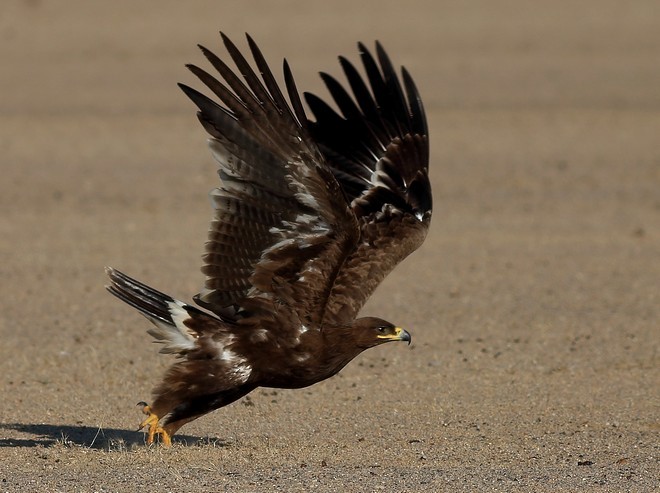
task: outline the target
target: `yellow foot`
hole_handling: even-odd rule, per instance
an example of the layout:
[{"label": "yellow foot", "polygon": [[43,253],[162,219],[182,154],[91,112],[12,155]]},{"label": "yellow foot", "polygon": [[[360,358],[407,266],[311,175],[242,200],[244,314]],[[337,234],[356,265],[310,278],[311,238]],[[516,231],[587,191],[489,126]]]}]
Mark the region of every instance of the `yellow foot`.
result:
[{"label": "yellow foot", "polygon": [[159,434],[162,444],[167,447],[171,446],[171,439],[169,434],[163,427],[159,426],[159,417],[151,411],[151,408],[145,402],[141,402],[137,404],[142,407],[142,411],[147,417],[139,426],[138,431],[148,426],[148,431],[147,444],[150,445],[154,442],[154,437]]}]

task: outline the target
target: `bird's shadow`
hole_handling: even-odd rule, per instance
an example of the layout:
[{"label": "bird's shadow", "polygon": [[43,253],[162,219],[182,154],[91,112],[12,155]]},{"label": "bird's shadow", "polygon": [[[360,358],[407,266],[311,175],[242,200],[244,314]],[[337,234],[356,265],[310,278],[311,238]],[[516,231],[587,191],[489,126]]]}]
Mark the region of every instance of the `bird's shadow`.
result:
[{"label": "bird's shadow", "polygon": [[[145,434],[141,432],[122,429],[103,428],[80,425],[27,424],[17,423],[1,423],[0,429],[17,431],[22,434],[31,434],[31,438],[0,438],[0,447],[50,447],[58,444],[70,447],[83,447],[92,449],[113,450],[127,450],[137,446],[146,445]],[[186,435],[176,435],[172,440],[174,444],[191,445],[211,444],[216,447],[227,446],[225,442],[220,439],[204,438]]]}]

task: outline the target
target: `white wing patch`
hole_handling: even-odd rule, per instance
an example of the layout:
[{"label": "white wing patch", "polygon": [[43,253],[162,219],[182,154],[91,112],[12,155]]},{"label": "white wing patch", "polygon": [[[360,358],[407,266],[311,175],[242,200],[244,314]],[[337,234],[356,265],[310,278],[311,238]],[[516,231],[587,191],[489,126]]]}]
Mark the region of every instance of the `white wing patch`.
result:
[{"label": "white wing patch", "polygon": [[160,353],[173,354],[178,354],[187,352],[195,348],[197,339],[197,335],[183,323],[191,317],[185,308],[185,303],[175,300],[168,303],[168,308],[173,324],[167,324],[158,319],[150,318],[156,327],[146,331],[160,343],[165,345],[160,351]]},{"label": "white wing patch", "polygon": [[264,329],[255,329],[251,332],[250,337],[250,341],[253,343],[263,342],[267,340],[269,336],[268,332]]},{"label": "white wing patch", "polygon": [[233,351],[229,349],[223,349],[219,355],[219,359],[229,365],[233,365],[241,363],[245,361],[245,358],[241,357]]},{"label": "white wing patch", "polygon": [[232,368],[231,372],[234,376],[236,381],[240,383],[245,383],[249,378],[252,372],[252,367],[248,364],[239,364]]},{"label": "white wing patch", "polygon": [[302,363],[306,361],[310,358],[310,354],[308,353],[302,353],[300,354],[295,356],[295,359],[300,363]]},{"label": "white wing patch", "polygon": [[[227,374],[231,376],[236,383],[245,383],[249,378],[252,372],[252,366],[247,363],[247,359],[245,357],[241,356],[232,350],[225,347],[219,353],[219,360],[222,361],[227,369]],[[230,337],[227,343],[228,344],[232,342],[234,337]]]},{"label": "white wing patch", "polygon": [[295,194],[296,199],[301,203],[313,209],[317,210],[319,209],[319,205],[317,201],[311,193],[305,192],[299,192]]},{"label": "white wing patch", "polygon": [[372,174],[370,178],[371,183],[373,187],[381,187],[386,189],[391,190],[390,186],[387,183],[386,179],[389,179],[388,175],[378,167]]},{"label": "white wing patch", "polygon": [[295,344],[298,345],[301,343],[301,339],[302,335],[306,333],[309,329],[306,325],[302,324],[301,324],[298,330],[295,340]]}]

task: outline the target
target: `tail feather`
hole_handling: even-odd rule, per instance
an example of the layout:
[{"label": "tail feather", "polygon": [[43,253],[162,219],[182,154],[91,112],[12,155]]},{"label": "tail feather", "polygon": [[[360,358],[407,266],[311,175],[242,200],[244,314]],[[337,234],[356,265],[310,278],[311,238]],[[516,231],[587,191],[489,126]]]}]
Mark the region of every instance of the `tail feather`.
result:
[{"label": "tail feather", "polygon": [[184,354],[196,348],[196,343],[199,336],[198,332],[191,328],[191,324],[186,322],[197,316],[208,317],[208,315],[195,308],[156,290],[110,267],[106,267],[106,273],[112,283],[105,287],[110,293],[138,310],[156,326],[147,332],[158,342],[164,344],[161,353],[167,353]]},{"label": "tail feather", "polygon": [[175,301],[173,298],[146,285],[110,267],[106,267],[105,271],[109,278],[112,284],[107,286],[106,289],[115,296],[138,310],[150,319],[156,319],[162,322],[174,326],[174,322],[169,311],[169,304]]}]

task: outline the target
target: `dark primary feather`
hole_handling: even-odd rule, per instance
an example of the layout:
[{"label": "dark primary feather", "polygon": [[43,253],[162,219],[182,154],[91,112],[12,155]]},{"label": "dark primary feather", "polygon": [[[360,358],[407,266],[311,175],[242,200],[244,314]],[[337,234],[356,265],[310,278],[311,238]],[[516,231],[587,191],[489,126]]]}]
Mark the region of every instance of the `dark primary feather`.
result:
[{"label": "dark primary feather", "polygon": [[376,44],[377,59],[360,43],[359,47],[367,82],[347,59],[339,58],[353,95],[329,74],[321,74],[341,114],[313,94],[304,94],[316,120],[308,121],[289,68],[284,62],[284,76],[290,105],[286,100],[260,50],[248,35],[248,44],[261,78],[228,37],[221,37],[242,78],[207,48],[199,47],[224,82],[192,64],[188,67],[222,101],[224,107],[191,88],[180,86],[199,108],[199,118],[209,135],[223,185],[211,193],[216,212],[210,229],[203,270],[207,277],[204,290],[195,298],[198,303],[221,316],[242,319],[260,315],[271,319],[275,306],[281,319],[288,317],[305,322],[350,322],[383,278],[404,258],[422,243],[430,221],[431,193],[428,177],[428,143],[426,121],[418,92],[407,72],[403,71],[403,86],[381,44]]},{"label": "dark primary feather", "polygon": [[347,258],[335,281],[326,309],[324,321],[343,322],[353,319],[371,294],[390,271],[423,242],[431,220],[432,196],[428,173],[429,148],[427,123],[419,93],[407,71],[402,69],[403,86],[382,46],[376,42],[377,61],[360,42],[361,57],[367,77],[367,83],[347,58],[339,58],[353,96],[334,78],[324,73],[322,77],[341,114],[335,112],[329,105],[313,94],[305,95],[316,120],[308,124],[312,135],[319,146],[327,163],[342,187],[360,224],[361,239]]},{"label": "dark primary feather", "polygon": [[[361,57],[367,74],[368,88],[356,68],[346,59],[341,57],[340,62],[354,96],[354,101],[340,83],[325,73],[322,77],[341,113],[336,113],[330,106],[315,95],[307,93],[306,98],[316,119],[311,125],[312,135],[319,145],[342,186],[350,187],[353,183],[360,184],[358,193],[353,193],[349,198],[354,199],[371,186],[370,179],[378,162],[386,153],[389,145],[406,136],[418,136],[422,138],[406,145],[409,159],[397,162],[395,171],[408,183],[422,170],[428,171],[428,132],[425,115],[418,92],[406,70],[402,69],[405,94],[391,63],[381,45],[376,43],[380,68],[370,52],[360,43]],[[430,210],[430,206],[418,212],[424,213]],[[348,182],[347,176],[354,178],[355,182]]]},{"label": "dark primary feather", "polygon": [[171,325],[173,325],[168,303],[175,302],[173,298],[127,276],[121,272],[111,268],[107,267],[106,272],[112,283],[107,287],[108,291],[123,301],[137,309],[144,315],[149,318]]},{"label": "dark primary feather", "polygon": [[207,277],[204,290],[195,298],[198,303],[223,317],[230,317],[244,322],[258,316],[281,326],[320,321],[337,272],[359,237],[357,220],[350,210],[338,183],[324,162],[321,153],[305,128],[307,122],[290,71],[284,69],[290,98],[294,105],[293,110],[286,101],[256,44],[248,38],[250,49],[260,74],[261,80],[233,43],[223,35],[227,50],[242,76],[243,81],[221,60],[204,47],[202,51],[222,77],[223,83],[198,67],[188,66],[222,102],[224,107],[188,86],[180,86],[199,108],[199,119],[211,136],[211,147],[220,167],[219,172],[223,185],[211,193],[216,212],[210,228],[203,270]]}]

